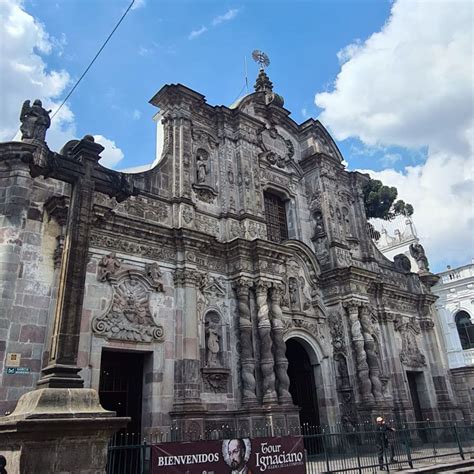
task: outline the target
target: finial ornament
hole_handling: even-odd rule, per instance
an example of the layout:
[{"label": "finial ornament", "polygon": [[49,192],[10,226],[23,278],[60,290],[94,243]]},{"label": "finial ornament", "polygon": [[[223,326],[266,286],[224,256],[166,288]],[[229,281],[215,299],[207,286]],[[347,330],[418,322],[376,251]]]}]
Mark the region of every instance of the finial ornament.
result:
[{"label": "finial ornament", "polygon": [[269,58],[266,53],[263,52],[259,50],[254,50],[252,53],[252,57],[254,61],[260,65],[260,69],[264,69],[269,66],[270,62]]}]

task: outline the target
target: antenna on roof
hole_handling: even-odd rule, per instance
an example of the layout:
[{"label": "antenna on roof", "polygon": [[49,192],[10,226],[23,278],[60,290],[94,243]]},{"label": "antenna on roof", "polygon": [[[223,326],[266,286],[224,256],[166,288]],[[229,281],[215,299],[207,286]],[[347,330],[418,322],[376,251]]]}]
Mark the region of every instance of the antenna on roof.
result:
[{"label": "antenna on roof", "polygon": [[244,56],[244,61],[245,79],[246,92],[247,94],[249,93],[248,84],[247,65],[246,56]]}]

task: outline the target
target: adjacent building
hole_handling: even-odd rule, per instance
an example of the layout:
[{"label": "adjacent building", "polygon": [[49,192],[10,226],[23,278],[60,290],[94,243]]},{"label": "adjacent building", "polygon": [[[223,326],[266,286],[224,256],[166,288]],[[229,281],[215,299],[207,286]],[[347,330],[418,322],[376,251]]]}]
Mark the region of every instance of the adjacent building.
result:
[{"label": "adjacent building", "polygon": [[459,395],[463,397],[463,403],[470,405],[474,411],[474,262],[461,267],[447,270],[438,274],[441,279],[433,286],[432,291],[438,298],[435,304],[444,339],[448,362],[455,386],[459,385],[457,389]]}]

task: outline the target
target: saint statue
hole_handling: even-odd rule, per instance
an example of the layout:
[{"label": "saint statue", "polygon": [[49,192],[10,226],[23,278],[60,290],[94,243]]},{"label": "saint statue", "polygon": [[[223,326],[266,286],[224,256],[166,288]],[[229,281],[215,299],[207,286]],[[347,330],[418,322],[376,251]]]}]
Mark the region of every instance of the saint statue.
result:
[{"label": "saint statue", "polygon": [[197,160],[196,164],[197,168],[197,182],[198,184],[202,184],[206,182],[206,178],[208,173],[208,167],[207,156],[203,151],[199,151],[197,155]]},{"label": "saint statue", "polygon": [[298,305],[298,283],[296,279],[294,278],[290,278],[289,281],[288,286],[290,303],[292,307],[294,307]]},{"label": "saint statue", "polygon": [[410,253],[417,263],[418,267],[421,272],[429,272],[429,267],[428,260],[426,256],[425,251],[422,245],[418,243],[410,244],[409,249]]},{"label": "saint statue", "polygon": [[210,327],[207,330],[207,367],[215,367],[219,365],[218,354],[220,349],[219,342],[219,336],[217,332],[214,328]]},{"label": "saint statue", "polygon": [[26,100],[23,104],[20,116],[21,125],[20,130],[22,134],[22,140],[27,139],[34,139],[45,142],[46,131],[50,127],[51,121],[49,114],[50,114],[51,110],[47,111],[42,107],[42,102],[36,99],[30,107],[30,101]]}]

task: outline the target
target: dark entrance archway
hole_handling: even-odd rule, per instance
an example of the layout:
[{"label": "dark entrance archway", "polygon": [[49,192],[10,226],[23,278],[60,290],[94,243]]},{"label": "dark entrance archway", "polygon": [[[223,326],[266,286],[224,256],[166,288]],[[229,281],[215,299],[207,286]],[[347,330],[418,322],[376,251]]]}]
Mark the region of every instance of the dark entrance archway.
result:
[{"label": "dark entrance archway", "polygon": [[99,387],[99,395],[101,404],[105,409],[115,411],[119,417],[130,417],[131,421],[129,422],[125,431],[132,433],[140,433],[141,429],[142,401],[143,367],[143,353],[124,352],[104,350],[102,353],[101,364],[101,373]]},{"label": "dark entrance archway", "polygon": [[294,404],[300,407],[300,421],[302,425],[306,424],[310,426],[320,426],[320,421],[314,371],[314,370],[307,352],[304,346],[295,338],[290,338],[286,343],[286,355],[289,363],[288,370],[288,375],[290,379],[290,391]]}]

